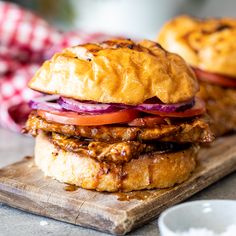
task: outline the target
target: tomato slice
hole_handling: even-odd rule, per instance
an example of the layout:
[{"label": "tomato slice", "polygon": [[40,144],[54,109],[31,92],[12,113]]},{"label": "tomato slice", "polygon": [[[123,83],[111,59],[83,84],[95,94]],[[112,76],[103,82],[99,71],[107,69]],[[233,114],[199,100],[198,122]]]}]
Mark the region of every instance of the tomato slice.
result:
[{"label": "tomato slice", "polygon": [[152,127],[156,125],[165,124],[166,124],[165,118],[164,117],[156,116],[144,116],[146,117],[136,118],[127,124],[130,126],[145,127]]},{"label": "tomato slice", "polygon": [[227,87],[236,87],[236,78],[233,78],[229,76],[213,73],[204,71],[200,69],[196,68],[192,68],[194,71],[198,79],[204,81],[219,85]]},{"label": "tomato slice", "polygon": [[151,111],[145,111],[145,113],[153,114],[166,117],[177,117],[181,118],[188,117],[193,117],[199,115],[200,115],[206,112],[206,109],[204,101],[199,98],[196,97],[195,100],[195,105],[193,107],[182,112],[169,112]]},{"label": "tomato slice", "polygon": [[67,111],[63,112],[59,111],[51,111],[37,110],[38,115],[50,122],[54,122],[64,124],[72,125],[91,126],[102,125],[118,123],[130,122],[131,121],[138,117],[139,113],[138,111],[131,109],[125,109],[118,111],[114,112],[101,114],[97,115],[90,115],[82,113],[71,112]]}]

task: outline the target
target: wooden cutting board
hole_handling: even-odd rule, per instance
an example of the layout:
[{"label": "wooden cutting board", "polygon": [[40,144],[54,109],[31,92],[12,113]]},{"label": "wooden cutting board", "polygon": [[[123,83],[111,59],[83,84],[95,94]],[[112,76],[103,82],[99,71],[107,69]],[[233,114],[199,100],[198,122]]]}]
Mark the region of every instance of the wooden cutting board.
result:
[{"label": "wooden cutting board", "polygon": [[[200,151],[198,167],[192,176],[187,182],[172,188],[163,190],[139,191],[126,194],[116,194],[102,193],[81,189],[76,190],[63,184],[49,178],[45,178],[41,172],[34,164],[32,158],[25,158],[22,161],[6,167],[0,170],[0,201],[14,207],[40,215],[106,232],[122,235],[136,228],[157,217],[163,210],[172,205],[180,202],[215,182],[224,176],[236,170],[236,135],[226,137],[222,138],[213,143],[210,148],[204,148]],[[67,191],[65,189],[74,191]]]}]

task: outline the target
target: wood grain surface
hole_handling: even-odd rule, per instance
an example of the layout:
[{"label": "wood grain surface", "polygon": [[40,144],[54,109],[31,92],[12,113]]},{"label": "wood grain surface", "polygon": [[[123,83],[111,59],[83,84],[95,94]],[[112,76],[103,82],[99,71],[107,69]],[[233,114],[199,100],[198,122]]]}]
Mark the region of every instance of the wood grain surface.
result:
[{"label": "wood grain surface", "polygon": [[6,167],[0,170],[0,201],[11,206],[27,211],[59,220],[119,235],[123,235],[135,228],[136,228],[157,217],[163,210],[172,205],[180,202],[215,182],[224,176],[236,170],[236,135],[226,137],[222,138],[213,143],[210,147],[202,148],[199,155],[197,168],[190,179],[182,184],[169,189],[161,190],[138,191],[124,194],[101,193],[78,188],[74,191],[66,191],[65,189],[70,190],[74,190],[64,184],[43,176],[42,172],[35,166],[32,158],[24,158],[22,161]]}]

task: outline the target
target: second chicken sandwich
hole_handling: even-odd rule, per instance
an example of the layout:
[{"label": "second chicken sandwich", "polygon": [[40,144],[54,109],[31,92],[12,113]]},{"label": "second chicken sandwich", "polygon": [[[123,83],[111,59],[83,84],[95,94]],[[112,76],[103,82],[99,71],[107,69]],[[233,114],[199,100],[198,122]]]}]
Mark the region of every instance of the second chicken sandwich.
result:
[{"label": "second chicken sandwich", "polygon": [[172,52],[177,53],[182,56],[195,72],[200,82],[200,93],[197,95],[202,98],[206,103],[207,111],[213,120],[212,127],[213,132],[218,136],[236,129],[236,46],[235,42],[236,36],[236,19],[229,18],[207,19],[200,19],[188,16],[179,16],[166,24],[160,32],[157,40],[164,48]]}]

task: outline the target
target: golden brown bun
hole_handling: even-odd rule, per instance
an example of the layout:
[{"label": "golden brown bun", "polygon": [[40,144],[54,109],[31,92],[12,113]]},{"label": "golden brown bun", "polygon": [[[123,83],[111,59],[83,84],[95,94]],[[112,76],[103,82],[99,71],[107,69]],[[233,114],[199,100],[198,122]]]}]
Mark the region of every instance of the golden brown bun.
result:
[{"label": "golden brown bun", "polygon": [[236,45],[235,41],[236,37],[236,19],[231,18],[211,19],[199,19],[184,15],[172,20],[165,24],[158,36],[157,40],[165,49],[178,54],[182,56],[191,66],[199,68],[206,71],[228,75],[236,78]]},{"label": "golden brown bun", "polygon": [[129,162],[122,165],[108,164],[70,152],[67,152],[57,148],[51,143],[49,138],[44,133],[40,133],[36,138],[35,155],[35,161],[38,167],[43,171],[46,176],[52,177],[61,182],[72,184],[88,189],[94,189],[98,191],[103,191],[114,192],[119,190],[124,191],[158,188],[163,188],[170,187],[177,183],[181,183],[187,179],[195,168],[196,163],[195,158],[197,154],[197,148],[193,147],[186,150],[167,154],[159,154],[145,155],[141,156],[137,159],[133,159]]},{"label": "golden brown bun", "polygon": [[45,62],[32,79],[29,84],[30,88],[46,93],[53,94],[59,94],[68,97],[81,100],[91,100],[104,103],[121,103],[133,105],[143,103],[145,100],[157,96],[163,103],[175,103],[191,99],[199,89],[199,87],[194,75],[182,58],[175,54],[167,52],[156,43],[146,40],[136,44],[130,40],[111,40],[100,44],[87,44],[68,48],[59,53],[55,54],[51,60]]}]

